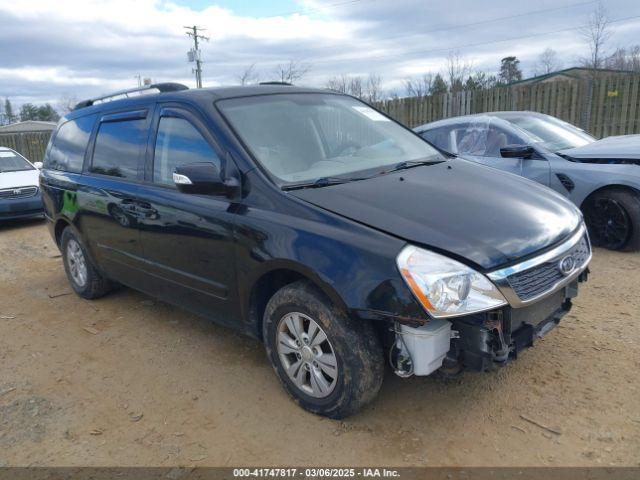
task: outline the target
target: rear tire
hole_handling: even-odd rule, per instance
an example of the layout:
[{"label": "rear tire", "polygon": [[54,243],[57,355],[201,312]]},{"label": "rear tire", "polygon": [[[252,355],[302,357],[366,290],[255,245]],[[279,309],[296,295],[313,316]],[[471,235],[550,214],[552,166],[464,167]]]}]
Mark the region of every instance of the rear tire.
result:
[{"label": "rear tire", "polygon": [[629,251],[640,251],[640,192],[617,188],[610,188],[597,193],[588,200],[583,209],[591,240],[594,245],[612,250]]},{"label": "rear tire", "polygon": [[344,418],[354,413],[375,398],[381,386],[384,373],[384,358],[381,345],[371,323],[352,319],[333,306],[329,300],[311,284],[305,281],[298,281],[281,288],[269,301],[264,314],[263,333],[267,354],[277,375],[285,389],[301,407],[313,413],[336,419]]},{"label": "rear tire", "polygon": [[103,296],[111,290],[113,286],[110,281],[100,273],[87,253],[86,249],[76,234],[69,228],[65,228],[62,233],[60,242],[65,271],[68,279],[75,293],[86,299],[95,299]]}]

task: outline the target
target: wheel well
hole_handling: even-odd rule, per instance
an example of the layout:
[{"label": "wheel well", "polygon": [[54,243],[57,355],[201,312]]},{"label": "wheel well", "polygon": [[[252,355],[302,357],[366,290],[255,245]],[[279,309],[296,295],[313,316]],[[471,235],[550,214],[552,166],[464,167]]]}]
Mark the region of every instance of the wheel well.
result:
[{"label": "wheel well", "polygon": [[282,269],[277,269],[266,273],[255,282],[252,288],[250,296],[249,317],[251,324],[255,326],[258,337],[262,338],[262,326],[264,313],[268,302],[276,292],[286,285],[300,280],[304,280],[315,286],[323,295],[327,294],[310,279],[306,276],[294,270]]},{"label": "wheel well", "polygon": [[626,191],[631,193],[640,194],[639,190],[629,186],[625,185],[621,185],[615,184],[617,185],[607,185],[597,189],[590,193],[584,200],[580,206],[580,208],[584,213],[584,209],[588,206],[590,201],[597,195],[603,192],[610,190],[619,190]]},{"label": "wheel well", "polygon": [[63,230],[69,226],[69,223],[64,220],[58,220],[55,226],[54,232],[55,236],[55,240],[57,245],[60,246],[60,243]]}]

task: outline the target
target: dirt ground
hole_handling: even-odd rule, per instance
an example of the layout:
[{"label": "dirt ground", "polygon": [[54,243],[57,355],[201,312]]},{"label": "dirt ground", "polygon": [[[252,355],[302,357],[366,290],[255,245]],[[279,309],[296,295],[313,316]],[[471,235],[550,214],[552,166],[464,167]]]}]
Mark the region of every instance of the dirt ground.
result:
[{"label": "dirt ground", "polygon": [[423,377],[403,380],[388,372],[379,399],[356,416],[341,422],[317,417],[298,408],[285,394],[268,364],[261,344],[126,288],[97,301],[85,301],[70,292],[57,249],[41,221],[16,222],[0,227],[0,465],[117,466],[361,465],[418,466],[640,465],[640,255],[595,251],[590,280],[559,327],[508,367],[491,374],[465,374],[452,382]]}]

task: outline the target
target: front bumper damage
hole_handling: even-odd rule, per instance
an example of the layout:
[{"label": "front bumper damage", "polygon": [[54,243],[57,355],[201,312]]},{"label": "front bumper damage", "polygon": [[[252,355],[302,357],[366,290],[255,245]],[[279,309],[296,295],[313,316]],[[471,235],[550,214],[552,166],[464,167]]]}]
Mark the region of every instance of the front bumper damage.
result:
[{"label": "front bumper damage", "polygon": [[[519,353],[552,330],[571,309],[573,298],[577,296],[579,283],[587,280],[592,251],[586,230],[582,225],[567,241],[549,251],[515,265],[488,273],[488,277],[496,284],[509,303],[504,307],[486,312],[448,319],[451,325],[448,351],[437,357],[438,362],[442,361],[439,369],[442,373],[452,375],[464,370],[483,372],[502,366],[517,358]],[[416,342],[412,335],[423,340],[429,332],[429,328],[425,326],[417,329],[403,328],[401,333],[396,329],[395,341],[390,353],[391,362],[397,374],[402,376],[423,371],[433,372],[433,357],[415,349]],[[430,371],[415,363],[424,357],[431,358]],[[440,338],[432,343],[441,345],[444,340]],[[424,348],[431,348],[428,342],[422,342]]]},{"label": "front bumper damage", "polygon": [[531,305],[520,308],[507,307],[477,315],[452,320],[452,337],[449,351],[443,361],[442,368],[443,373],[455,374],[464,369],[478,372],[487,371],[505,365],[510,361],[516,359],[521,351],[532,346],[537,339],[541,338],[554,328],[571,309],[573,299],[577,294],[579,282],[586,280],[588,274],[586,269],[577,279],[552,295]]}]

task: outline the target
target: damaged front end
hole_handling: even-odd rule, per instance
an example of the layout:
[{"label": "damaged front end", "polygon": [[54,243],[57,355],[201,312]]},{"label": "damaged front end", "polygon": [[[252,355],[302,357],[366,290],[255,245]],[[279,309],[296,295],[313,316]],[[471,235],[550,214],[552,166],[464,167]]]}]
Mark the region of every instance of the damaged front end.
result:
[{"label": "damaged front end", "polygon": [[502,366],[517,358],[519,353],[552,330],[571,309],[573,298],[578,294],[578,284],[587,280],[591,249],[585,229],[581,227],[570,239],[554,249],[527,261],[486,274],[508,301],[507,305],[473,314],[443,319],[433,319],[423,326],[417,327],[396,324],[393,331],[394,340],[389,352],[391,364],[398,376],[427,375],[437,370],[446,375],[454,375],[463,370],[483,372]]}]

